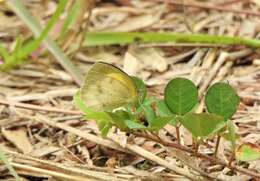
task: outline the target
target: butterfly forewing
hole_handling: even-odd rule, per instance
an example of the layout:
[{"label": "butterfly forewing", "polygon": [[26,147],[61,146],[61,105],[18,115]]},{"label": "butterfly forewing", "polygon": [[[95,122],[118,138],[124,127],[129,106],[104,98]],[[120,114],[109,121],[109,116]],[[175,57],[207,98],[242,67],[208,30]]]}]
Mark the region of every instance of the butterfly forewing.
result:
[{"label": "butterfly forewing", "polygon": [[95,63],[92,67],[87,74],[82,88],[81,89],[81,99],[85,102],[86,106],[90,108],[95,111],[112,110],[116,108],[124,106],[128,104],[134,104],[137,99],[137,91],[135,86],[130,76],[125,73],[119,69],[111,65],[104,63]]}]

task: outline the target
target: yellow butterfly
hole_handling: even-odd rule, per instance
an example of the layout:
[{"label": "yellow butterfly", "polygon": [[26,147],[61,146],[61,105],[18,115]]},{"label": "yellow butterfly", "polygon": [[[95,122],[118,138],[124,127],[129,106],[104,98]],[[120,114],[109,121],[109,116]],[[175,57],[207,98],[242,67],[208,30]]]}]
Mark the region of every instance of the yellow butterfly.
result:
[{"label": "yellow butterfly", "polygon": [[112,65],[106,63],[98,62],[93,65],[90,69],[86,75],[83,85],[80,91],[81,98],[87,107],[94,111],[110,111],[114,109],[128,105],[134,105],[137,103],[138,95],[137,89],[131,77],[127,74],[118,68]]}]

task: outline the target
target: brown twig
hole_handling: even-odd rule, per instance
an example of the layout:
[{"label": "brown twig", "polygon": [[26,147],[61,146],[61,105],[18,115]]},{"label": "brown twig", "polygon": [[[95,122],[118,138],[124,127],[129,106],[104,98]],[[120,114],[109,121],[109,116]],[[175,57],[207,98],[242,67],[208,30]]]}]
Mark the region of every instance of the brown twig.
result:
[{"label": "brown twig", "polygon": [[242,3],[249,2],[252,0],[229,0],[231,1],[227,1],[215,4],[218,6],[224,6],[231,5],[237,3]]},{"label": "brown twig", "polygon": [[[64,113],[76,114],[80,114],[80,112],[75,111],[65,110],[47,107],[43,107],[35,105],[20,103],[13,103],[6,101],[0,101],[0,104],[7,105],[12,105],[18,107],[24,108],[25,109],[29,109],[46,111]],[[248,171],[248,170],[234,166],[228,164],[218,159],[204,154],[198,153],[197,152],[197,157],[200,157],[208,160],[214,163],[222,165],[231,169],[250,176],[260,179],[260,174]],[[170,142],[166,142],[154,136],[152,136],[152,137],[147,134],[139,133],[132,133],[137,136],[146,138],[153,141],[157,142],[167,147],[171,147],[184,151],[188,153],[194,154],[193,150],[185,146],[176,143]],[[83,134],[85,135],[81,135],[81,137],[89,139],[95,140],[96,143],[104,145],[110,147],[115,145],[107,142],[109,140],[105,140],[106,144],[105,145],[102,141],[96,141],[101,139],[100,138],[91,134],[85,133]],[[62,129],[66,129],[66,130],[71,132],[72,130],[75,134],[79,135],[78,131],[79,132],[81,133],[81,132],[74,128],[69,127],[71,128],[69,130],[65,128],[64,124],[58,123],[56,123],[52,126],[58,127]],[[52,125],[50,121],[45,120],[44,122]],[[112,147],[112,149],[116,149],[119,150],[122,148],[118,147],[116,148]]]},{"label": "brown twig", "polygon": [[215,149],[214,156],[217,157],[217,154],[220,141],[221,137],[220,135],[217,135],[217,139]]},{"label": "brown twig", "polygon": [[232,167],[232,161],[233,161],[235,156],[235,152],[233,150],[232,153],[230,156],[228,164],[229,167]]},{"label": "brown twig", "polygon": [[0,100],[0,104],[8,106],[12,106],[21,108],[26,109],[42,111],[52,112],[68,114],[79,115],[82,113],[78,111],[68,110],[60,109],[51,107],[41,106],[31,104],[15,102],[4,100]]},{"label": "brown twig", "polygon": [[178,125],[175,126],[176,130],[176,135],[178,144],[181,144],[180,137],[180,128],[179,130],[180,126]]},{"label": "brown twig", "polygon": [[199,146],[200,144],[198,140],[195,140],[195,147],[194,152],[196,157],[198,154]]},{"label": "brown twig", "polygon": [[179,2],[172,0],[153,0],[151,1],[167,3],[177,5],[183,6],[184,5],[190,7],[205,9],[221,11],[228,12],[230,12],[238,14],[242,14],[256,16],[260,16],[260,12],[253,12],[249,10],[244,10],[230,9],[228,6],[227,8],[222,6],[221,7],[219,6],[213,5],[215,6],[210,5],[206,5],[205,3],[192,2],[186,3]]},{"label": "brown twig", "polygon": [[[229,0],[231,1],[227,1],[219,3],[214,4],[211,6],[219,6],[217,7],[225,6],[226,7],[233,4],[238,3],[244,3],[249,1],[251,0]],[[190,13],[194,13],[199,11],[199,9],[197,9],[188,11]]]},{"label": "brown twig", "polygon": [[[237,171],[244,174],[248,175],[252,177],[260,179],[260,174],[253,172],[247,170],[239,167],[230,165],[214,157],[209,156],[205,154],[199,153],[198,151],[197,156],[208,160],[212,162],[213,163],[225,166],[226,167],[231,169],[232,170]],[[162,140],[158,140],[153,137],[149,137],[149,135],[138,134],[138,133],[134,135],[138,136],[143,137],[148,139],[159,143],[167,147],[171,147],[184,151],[188,153],[195,154],[193,150],[185,146],[177,144],[177,143],[161,141]]]}]

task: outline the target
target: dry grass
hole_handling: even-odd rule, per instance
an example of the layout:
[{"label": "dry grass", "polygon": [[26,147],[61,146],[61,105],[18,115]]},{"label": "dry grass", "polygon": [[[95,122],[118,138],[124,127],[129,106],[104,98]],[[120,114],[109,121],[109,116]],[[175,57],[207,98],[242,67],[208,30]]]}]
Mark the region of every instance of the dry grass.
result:
[{"label": "dry grass", "polygon": [[[110,133],[108,139],[101,138],[94,122],[88,122],[82,121],[72,102],[72,97],[78,88],[68,73],[63,70],[51,56],[41,56],[18,68],[7,72],[0,72],[0,146],[7,152],[13,166],[24,180],[46,180],[50,181],[71,180],[187,180],[193,179],[198,180],[212,179],[245,181],[250,179],[257,180],[256,176],[260,176],[260,161],[256,161],[241,165],[246,171],[256,173],[254,176],[237,171],[233,171],[220,164],[215,164],[207,159],[197,158],[188,153],[173,149],[166,146],[139,136],[127,136],[114,128]],[[240,107],[232,119],[236,124],[237,132],[240,137],[238,143],[247,142],[260,144],[260,56],[259,51],[240,46],[232,47],[205,45],[201,46],[192,44],[179,45],[164,43],[166,44],[135,44],[128,46],[118,46],[91,48],[81,48],[73,58],[74,63],[85,73],[93,62],[102,61],[114,64],[122,68],[131,75],[136,75],[144,79],[149,88],[150,95],[161,96],[166,83],[174,77],[181,76],[193,80],[199,88],[201,100],[205,91],[209,85],[217,81],[228,81],[237,91],[241,99]],[[88,28],[89,31],[156,31],[193,32],[254,38],[260,38],[260,20],[259,16],[260,4],[257,0],[238,0],[234,1],[212,0],[207,2],[210,6],[222,8],[222,11],[186,6],[162,3],[155,1],[138,1],[118,0],[112,3],[100,1],[93,9]],[[6,45],[10,46],[13,39],[21,33],[27,38],[32,34],[17,17],[1,14],[0,36]],[[54,10],[55,3],[51,1],[45,7],[40,0],[26,4],[39,19],[46,20]],[[230,155],[230,145],[226,140],[221,139],[218,155],[219,160],[227,163]],[[160,139],[170,142],[175,140],[175,129],[168,124],[159,134]],[[203,154],[213,154],[214,139],[210,139],[207,145],[201,146],[199,152]],[[191,146],[192,140],[187,131],[181,128],[181,135],[182,145]],[[4,165],[0,165],[0,180],[13,180],[7,171]],[[201,103],[197,111],[203,111],[205,105]],[[224,9],[235,9],[241,12],[228,12]],[[193,1],[185,1],[186,4],[197,4]],[[256,13],[249,16],[244,10]]]}]

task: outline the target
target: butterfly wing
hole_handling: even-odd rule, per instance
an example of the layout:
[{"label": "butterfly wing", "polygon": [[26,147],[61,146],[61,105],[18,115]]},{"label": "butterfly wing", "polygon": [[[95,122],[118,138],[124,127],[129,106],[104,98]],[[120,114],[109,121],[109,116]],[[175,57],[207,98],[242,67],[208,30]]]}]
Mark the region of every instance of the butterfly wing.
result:
[{"label": "butterfly wing", "polygon": [[131,77],[119,69],[109,64],[99,62],[94,64],[87,74],[83,85],[81,89],[81,99],[85,102],[86,106],[90,108],[94,111],[102,111],[104,110],[109,111],[119,107],[124,106],[128,104],[134,104],[137,100],[137,90],[133,81]]}]

